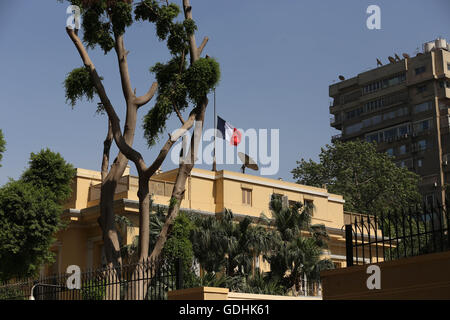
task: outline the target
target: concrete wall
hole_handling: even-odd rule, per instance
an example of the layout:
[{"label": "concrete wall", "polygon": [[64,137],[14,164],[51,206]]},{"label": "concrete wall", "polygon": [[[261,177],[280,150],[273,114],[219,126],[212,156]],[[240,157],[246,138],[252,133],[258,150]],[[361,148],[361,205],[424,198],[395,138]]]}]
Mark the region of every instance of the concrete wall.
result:
[{"label": "concrete wall", "polygon": [[366,282],[370,275],[366,273],[368,265],[362,266],[355,266],[347,268],[325,271],[321,273],[323,300],[338,299],[440,299],[450,299],[450,251],[447,252],[430,254],[390,261],[383,262],[376,264],[380,267],[381,277],[381,289],[368,290]]}]

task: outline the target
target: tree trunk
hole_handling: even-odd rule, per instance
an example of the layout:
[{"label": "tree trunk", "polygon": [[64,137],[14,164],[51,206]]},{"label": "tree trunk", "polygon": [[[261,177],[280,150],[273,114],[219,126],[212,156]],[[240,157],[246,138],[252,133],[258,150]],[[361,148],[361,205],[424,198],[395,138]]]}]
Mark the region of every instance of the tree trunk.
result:
[{"label": "tree trunk", "polygon": [[[107,150],[109,154],[110,142],[113,138],[111,123],[108,120],[108,134],[104,144],[104,151],[102,165],[102,180],[100,200],[100,216],[98,220],[100,226],[102,230],[102,234],[104,250],[107,266],[109,273],[109,278],[114,277],[110,283],[117,283],[112,290],[108,290],[106,300],[120,300],[120,285],[115,268],[120,269],[122,265],[122,259],[120,249],[120,243],[115,224],[114,201],[114,197],[118,183],[122,177],[128,163],[128,159],[120,151],[105,178],[105,168],[107,171],[107,160],[110,156],[105,154]],[[124,130],[124,138],[127,144],[132,145],[133,143],[136,124],[136,120],[137,106],[127,104],[127,112]]]},{"label": "tree trunk", "polygon": [[154,261],[159,260],[161,253],[171,229],[174,221],[178,215],[181,202],[185,193],[186,181],[194,166],[197,155],[197,149],[200,142],[203,126],[203,122],[208,101],[208,100],[205,96],[203,103],[199,106],[199,110],[196,116],[196,122],[194,130],[194,134],[191,138],[191,142],[189,152],[187,156],[188,164],[184,160],[180,164],[176,179],[166,220],[160,233],[150,256],[150,259]]}]

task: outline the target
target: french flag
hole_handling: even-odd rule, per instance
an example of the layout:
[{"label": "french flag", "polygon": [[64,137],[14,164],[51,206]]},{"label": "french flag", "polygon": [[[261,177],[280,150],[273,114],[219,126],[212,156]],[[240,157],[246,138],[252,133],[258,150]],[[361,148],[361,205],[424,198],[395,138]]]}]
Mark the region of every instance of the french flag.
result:
[{"label": "french flag", "polygon": [[228,122],[221,118],[221,117],[217,116],[217,130],[222,134],[217,136],[224,139],[230,143],[231,145],[236,146],[241,142],[242,135],[240,131],[238,130]]}]

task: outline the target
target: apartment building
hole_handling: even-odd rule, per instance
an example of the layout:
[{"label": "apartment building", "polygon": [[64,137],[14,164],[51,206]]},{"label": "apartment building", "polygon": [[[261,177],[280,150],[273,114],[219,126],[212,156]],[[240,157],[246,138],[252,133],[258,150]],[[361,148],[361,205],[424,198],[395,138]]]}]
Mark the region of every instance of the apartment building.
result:
[{"label": "apartment building", "polygon": [[450,46],[444,38],[423,44],[423,50],[413,57],[406,54],[389,57],[389,64],[383,65],[378,59],[378,67],[346,80],[341,76],[341,82],[329,86],[329,94],[333,101],[329,111],[332,115],[330,120],[331,126],[342,132],[331,139],[345,141],[359,139],[371,142],[376,141],[379,152],[385,152],[393,156],[397,165],[408,168],[421,176],[420,189],[425,201],[444,201],[444,185],[450,183],[450,128]]}]

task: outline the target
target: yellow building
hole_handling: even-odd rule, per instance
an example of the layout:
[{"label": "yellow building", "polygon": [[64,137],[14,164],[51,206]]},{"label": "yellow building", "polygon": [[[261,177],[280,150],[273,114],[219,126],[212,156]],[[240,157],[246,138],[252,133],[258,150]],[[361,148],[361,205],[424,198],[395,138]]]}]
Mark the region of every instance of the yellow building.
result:
[{"label": "yellow building", "polygon": [[[272,194],[282,195],[290,201],[311,202],[314,206],[312,223],[325,225],[330,237],[329,250],[323,254],[333,260],[338,267],[345,265],[345,236],[342,228],[345,221],[349,221],[349,216],[343,210],[344,201],[342,196],[328,193],[326,189],[312,187],[284,181],[224,170],[215,172],[194,168],[186,183],[186,193],[181,205],[181,210],[206,215],[211,215],[230,208],[236,217],[245,215],[257,218],[263,213],[270,218],[269,202]],[[79,266],[83,269],[100,267],[102,263],[102,241],[101,230],[97,222],[100,212],[99,208],[101,172],[82,169],[78,169],[73,184],[73,193],[71,198],[64,206],[63,220],[68,221],[68,226],[57,234],[57,241],[52,249],[56,255],[55,263],[46,269],[48,273],[56,273],[65,272],[67,266],[74,264]],[[129,167],[125,172],[116,190],[114,209],[116,214],[128,217],[136,227],[139,223],[138,214],[138,178],[129,174]],[[155,204],[168,205],[177,172],[176,169],[153,176],[150,183],[150,191],[153,195]],[[138,228],[126,228],[126,239],[129,244],[136,234]]]}]

